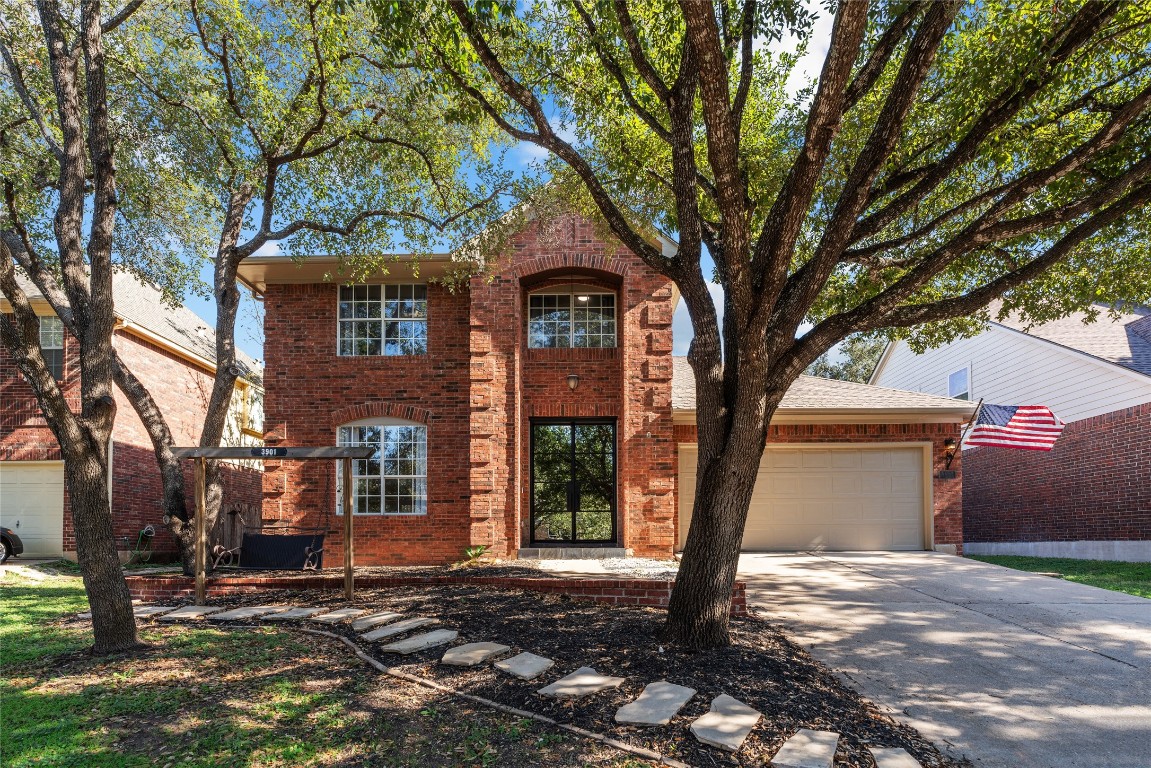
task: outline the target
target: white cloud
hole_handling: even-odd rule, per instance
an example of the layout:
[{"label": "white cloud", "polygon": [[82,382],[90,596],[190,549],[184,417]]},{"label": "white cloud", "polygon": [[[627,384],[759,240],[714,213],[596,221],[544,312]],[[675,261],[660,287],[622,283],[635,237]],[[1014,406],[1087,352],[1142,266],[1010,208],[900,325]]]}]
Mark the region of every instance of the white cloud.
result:
[{"label": "white cloud", "polygon": [[[790,74],[786,87],[787,92],[793,95],[819,76],[830,45],[834,17],[828,13],[823,4],[812,1],[807,3],[816,15],[806,52],[799,60]],[[765,38],[756,42],[755,48],[765,47],[774,53],[795,52],[801,42],[799,38],[793,35],[787,35],[780,40],[768,43]]]},{"label": "white cloud", "polygon": [[[685,302],[681,300],[673,317],[673,355],[682,356],[687,354],[690,343],[694,336],[691,319]],[[716,307],[718,322],[721,328],[723,320],[724,294],[722,286],[714,282],[708,284],[709,292]]]},{"label": "white cloud", "polygon": [[271,241],[266,243],[254,252],[254,256],[274,256],[279,255],[282,251],[278,241]]}]

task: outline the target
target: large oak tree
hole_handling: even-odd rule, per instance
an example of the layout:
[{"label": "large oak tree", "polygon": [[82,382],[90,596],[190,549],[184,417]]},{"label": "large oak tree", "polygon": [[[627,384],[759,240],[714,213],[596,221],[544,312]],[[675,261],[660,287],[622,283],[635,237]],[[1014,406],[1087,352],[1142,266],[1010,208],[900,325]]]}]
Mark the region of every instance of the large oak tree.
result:
[{"label": "large oak tree", "polygon": [[[452,0],[420,7],[390,0],[370,0],[388,44],[410,49],[442,92],[464,94],[506,134],[549,151],[556,184],[568,184],[630,250],[678,285],[695,330],[688,357],[696,380],[699,457],[696,501],[667,620],[669,638],[698,647],[727,644],[729,603],[747,511],[772,416],[789,385],[819,356],[852,333],[883,331],[929,343],[975,328],[993,299],[1031,320],[1047,319],[1100,300],[1126,302],[1151,296],[1145,206],[1151,195],[1148,107],[1151,103],[1151,21],[1147,4],[1114,2],[837,2],[826,58],[813,85],[793,96],[785,85],[797,57],[773,51],[772,43],[790,32],[810,36],[811,15],[806,6],[786,0],[572,0],[521,4],[507,0]],[[679,235],[679,253],[663,255],[650,236],[653,224]],[[707,288],[712,277],[724,288],[722,324]],[[714,261],[714,275],[705,272],[706,254]]]}]

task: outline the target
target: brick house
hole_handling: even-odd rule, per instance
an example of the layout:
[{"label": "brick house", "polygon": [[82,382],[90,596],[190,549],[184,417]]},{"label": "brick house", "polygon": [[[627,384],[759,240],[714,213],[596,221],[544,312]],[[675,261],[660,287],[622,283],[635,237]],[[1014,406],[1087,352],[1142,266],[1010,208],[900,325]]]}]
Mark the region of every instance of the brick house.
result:
[{"label": "brick house", "polygon": [[[497,557],[543,557],[629,550],[640,556],[670,557],[685,532],[693,485],[694,401],[682,361],[672,358],[672,318],[678,298],[674,285],[625,249],[604,242],[591,224],[573,215],[526,224],[486,275],[453,292],[434,279],[459,266],[448,254],[421,260],[417,270],[403,260],[359,283],[347,284],[335,257],[313,256],[299,264],[284,256],[252,257],[241,266],[239,278],[265,300],[266,441],[270,446],[373,445],[380,459],[357,463],[353,478],[358,564],[441,563],[459,559],[467,546],[484,545]],[[960,549],[959,479],[935,480],[947,438],[954,438],[972,406],[948,399],[807,379],[778,417],[748,530],[784,515],[785,537],[755,535],[744,542],[750,548]],[[331,557],[342,548],[335,471],[321,462],[264,462],[264,518],[331,530],[325,549]]]},{"label": "brick house", "polygon": [[952,395],[1004,405],[1044,404],[1068,424],[1051,452],[982,447],[963,449],[965,476],[963,491],[965,549],[971,554],[1006,554],[1142,561],[1151,561],[1151,486],[1146,448],[1151,441],[1151,308],[1142,307],[1114,316],[1102,304],[1093,323],[1084,312],[1029,328],[1013,316],[993,323],[982,333],[915,356],[901,341],[888,346],[872,378],[873,383]]},{"label": "brick house", "polygon": [[[148,389],[165,416],[177,444],[196,445],[215,371],[213,331],[190,309],[165,305],[158,290],[125,273],[116,273],[113,284],[117,323],[112,342],[123,360]],[[75,542],[59,445],[43,418],[33,392],[4,348],[0,349],[0,519],[23,539],[26,555],[75,557]],[[117,414],[114,427],[111,467],[114,530],[122,556],[136,546],[141,529],[151,524],[154,528],[153,552],[169,553],[177,550],[163,522],[161,477],[147,432],[127,399],[116,389]],[[79,411],[79,348],[33,283],[19,275],[21,284],[40,320],[40,336],[45,355],[68,401]],[[238,381],[225,437],[231,445],[260,445],[262,437],[262,390],[257,373]],[[261,486],[258,470],[238,466],[225,468],[226,503],[259,504]],[[255,360],[241,356],[249,371],[257,371]],[[6,301],[0,298],[0,311],[11,311]]]}]

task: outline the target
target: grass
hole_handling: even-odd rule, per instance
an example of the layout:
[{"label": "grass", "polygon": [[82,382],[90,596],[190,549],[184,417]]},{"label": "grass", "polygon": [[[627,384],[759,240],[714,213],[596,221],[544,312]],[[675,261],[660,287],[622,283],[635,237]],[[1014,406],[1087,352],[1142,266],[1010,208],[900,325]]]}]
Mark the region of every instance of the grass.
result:
[{"label": "grass", "polygon": [[34,766],[204,768],[211,766],[478,766],[602,766],[640,768],[649,764],[598,744],[515,717],[462,702],[423,687],[372,674],[341,646],[329,640],[281,629],[227,629],[141,624],[141,637],[150,647],[132,656],[95,658],[86,650],[91,642],[89,625],[69,618],[87,606],[78,578],[57,578],[36,582],[8,576],[0,584],[0,672],[6,683],[0,690],[0,767],[17,768]]},{"label": "grass", "polygon": [[1056,573],[1066,580],[1151,599],[1151,563],[1138,563],[1128,562],[1016,556],[989,556],[968,556],[972,559],[1027,572]]}]

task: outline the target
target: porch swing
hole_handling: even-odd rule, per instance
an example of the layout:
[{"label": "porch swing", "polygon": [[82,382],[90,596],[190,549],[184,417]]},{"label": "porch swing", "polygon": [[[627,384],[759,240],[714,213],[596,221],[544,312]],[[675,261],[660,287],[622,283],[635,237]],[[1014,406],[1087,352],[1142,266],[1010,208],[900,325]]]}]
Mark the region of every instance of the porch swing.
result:
[{"label": "porch swing", "polygon": [[[330,508],[324,504],[322,525],[313,527],[288,524],[256,527],[243,522],[240,546],[229,549],[217,544],[212,551],[213,569],[222,567],[246,570],[306,570],[319,571],[323,566],[324,539],[328,531],[331,514]],[[330,476],[325,472],[325,499],[332,498],[330,494]]]}]

